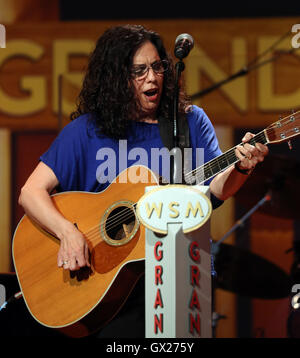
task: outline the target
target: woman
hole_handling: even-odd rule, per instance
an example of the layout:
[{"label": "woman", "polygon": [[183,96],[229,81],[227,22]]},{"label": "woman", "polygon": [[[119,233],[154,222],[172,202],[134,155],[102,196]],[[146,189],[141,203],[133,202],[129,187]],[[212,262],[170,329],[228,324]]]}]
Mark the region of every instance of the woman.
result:
[{"label": "woman", "polygon": [[[119,139],[126,139],[127,149],[142,148],[149,154],[149,163],[151,156],[151,148],[162,148],[163,144],[159,133],[158,118],[166,121],[170,117],[174,87],[174,73],[172,60],[167,54],[159,35],[140,26],[127,25],[109,29],[100,37],[91,56],[80,95],[77,111],[72,114],[73,121],[64,128],[47,152],[41,156],[39,164],[28,179],[21,191],[19,202],[29,216],[60,239],[60,247],[57,260],[58,266],[66,270],[75,270],[84,266],[90,266],[88,247],[84,235],[70,222],[63,217],[55,208],[50,197],[52,190],[67,191],[75,190],[97,192],[103,190],[109,183],[109,179],[105,184],[101,178],[106,175],[98,169],[104,158],[99,158],[99,149],[108,148],[114,151],[117,158],[121,155],[119,147]],[[231,166],[211,180],[209,184],[213,202],[217,205],[222,201],[233,195],[242,185],[257,163],[262,161],[268,150],[266,146],[259,144],[253,146],[247,143],[253,135],[248,132],[243,139],[246,144],[237,148],[236,154],[240,161],[237,166]],[[182,93],[179,102],[179,112],[185,115],[189,126],[191,147],[204,148],[204,162],[209,161],[221,153],[212,125],[203,110],[195,106],[190,106]],[[116,176],[119,172],[119,161],[116,160]],[[130,160],[128,166],[134,164],[134,160]]]}]

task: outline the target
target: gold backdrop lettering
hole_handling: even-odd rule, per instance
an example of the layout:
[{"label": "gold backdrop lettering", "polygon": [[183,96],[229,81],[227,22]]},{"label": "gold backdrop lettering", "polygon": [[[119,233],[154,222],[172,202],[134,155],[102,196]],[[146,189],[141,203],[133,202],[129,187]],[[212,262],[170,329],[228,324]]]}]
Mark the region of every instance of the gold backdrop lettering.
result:
[{"label": "gold backdrop lettering", "polygon": [[[169,52],[173,52],[175,38],[181,33],[190,33],[196,42],[194,48],[185,60],[186,68],[183,74],[188,94],[192,95],[238,72],[254,59],[273,45],[285,33],[291,33],[269,53],[267,58],[260,59],[266,63],[229,82],[205,96],[195,98],[194,103],[205,108],[215,125],[229,125],[233,127],[264,127],[275,121],[279,116],[292,109],[297,110],[300,106],[300,51],[291,53],[293,36],[292,27],[297,21],[290,18],[274,19],[188,20],[131,21],[133,23],[140,23],[159,32],[162,36]],[[75,107],[75,101],[80,89],[89,53],[93,50],[96,40],[107,28],[124,22],[101,22],[70,22],[19,24],[6,27],[7,41],[6,48],[0,48],[0,126],[15,129],[31,128],[36,129],[55,129],[58,125],[59,95],[59,82],[61,85],[62,99],[60,103],[63,114],[66,120]],[[277,56],[274,61],[267,61],[273,56]]]}]

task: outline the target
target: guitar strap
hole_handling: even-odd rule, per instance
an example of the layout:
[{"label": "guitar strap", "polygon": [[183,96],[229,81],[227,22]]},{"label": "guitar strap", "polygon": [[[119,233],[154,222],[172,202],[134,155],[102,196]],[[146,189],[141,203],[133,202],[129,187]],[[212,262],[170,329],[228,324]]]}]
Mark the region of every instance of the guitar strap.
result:
[{"label": "guitar strap", "polygon": [[[187,118],[183,115],[178,116],[178,127],[179,141],[178,146],[182,154],[181,158],[182,164],[181,162],[182,178],[179,173],[175,174],[177,175],[176,179],[174,176],[175,183],[181,183],[185,182],[185,179],[183,173],[189,171],[185,169],[188,167],[188,162],[186,158],[183,157],[185,153],[184,149],[190,147],[189,128]],[[173,132],[174,134],[173,121],[166,119],[159,119],[159,128],[162,141],[165,147],[169,149],[170,153],[174,146],[174,137]],[[175,162],[180,158],[175,159],[176,154],[175,157],[171,156],[170,168],[174,168]]]},{"label": "guitar strap", "polygon": [[[160,133],[164,146],[170,150],[174,148],[173,125],[173,121],[171,121],[167,119],[159,118],[159,121],[158,119]],[[181,149],[188,148],[190,147],[189,128],[188,122],[185,116],[181,115],[180,115],[178,119],[178,124],[179,142],[179,146]]]}]

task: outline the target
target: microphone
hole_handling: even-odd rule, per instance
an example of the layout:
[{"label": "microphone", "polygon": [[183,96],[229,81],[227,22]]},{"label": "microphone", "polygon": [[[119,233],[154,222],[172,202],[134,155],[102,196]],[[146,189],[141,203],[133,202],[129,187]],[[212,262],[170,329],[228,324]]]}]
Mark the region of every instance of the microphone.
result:
[{"label": "microphone", "polygon": [[192,49],[194,46],[194,41],[192,36],[186,33],[182,34],[181,34],[176,38],[175,42],[175,46],[174,53],[176,57],[177,58],[181,60],[186,57],[187,57],[189,53]]}]

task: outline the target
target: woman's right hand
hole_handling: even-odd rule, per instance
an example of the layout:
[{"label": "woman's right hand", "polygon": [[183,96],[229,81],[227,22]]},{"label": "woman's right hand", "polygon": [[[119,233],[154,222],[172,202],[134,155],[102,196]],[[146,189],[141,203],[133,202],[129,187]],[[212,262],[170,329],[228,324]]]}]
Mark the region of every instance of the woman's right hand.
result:
[{"label": "woman's right hand", "polygon": [[59,183],[57,178],[52,169],[42,162],[40,162],[28,179],[23,187],[19,198],[19,202],[28,216],[46,230],[50,232],[56,237],[60,239],[60,248],[58,253],[57,262],[58,266],[71,270],[77,270],[81,267],[88,266],[90,268],[88,244],[83,234],[77,228],[74,224],[69,221],[57,210],[52,201],[50,195],[52,191]]},{"label": "woman's right hand", "polygon": [[60,249],[59,249],[57,262],[59,267],[63,267],[64,269],[68,269],[72,271],[80,269],[82,267],[86,266],[90,267],[89,256],[89,251],[88,244],[83,234],[70,222],[63,235],[60,239]]}]

